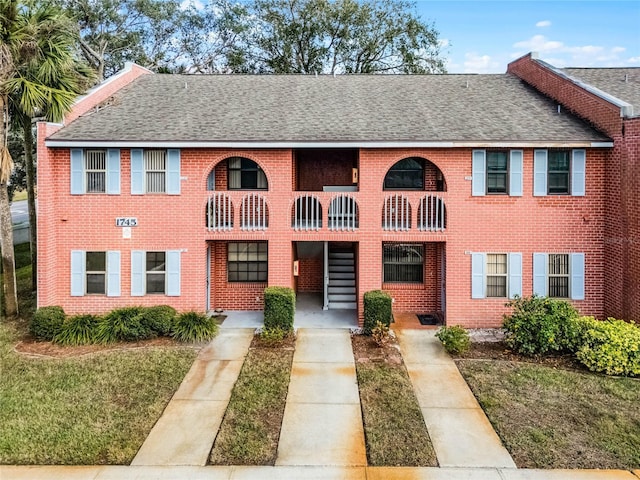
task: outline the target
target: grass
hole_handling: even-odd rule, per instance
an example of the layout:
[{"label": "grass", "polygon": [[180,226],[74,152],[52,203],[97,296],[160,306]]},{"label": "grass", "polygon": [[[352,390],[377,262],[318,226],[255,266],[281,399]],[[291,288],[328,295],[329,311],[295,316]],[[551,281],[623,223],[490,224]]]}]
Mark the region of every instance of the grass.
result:
[{"label": "grass", "polygon": [[290,377],[293,349],[252,347],[248,353],[237,381],[232,392],[231,398],[211,453],[210,462],[217,465],[274,465]]},{"label": "grass", "polygon": [[13,197],[12,201],[14,202],[26,200],[28,195],[26,190],[16,190]]},{"label": "grass", "polygon": [[145,350],[111,352],[82,357],[55,359],[26,358],[14,352],[13,347],[26,330],[27,319],[33,312],[35,301],[30,290],[30,265],[20,267],[17,271],[22,319],[12,322],[0,322],[0,363],[2,367],[2,380],[0,384],[0,464],[128,464],[133,458],[150,430],[193,362],[197,352],[187,347],[152,348]]},{"label": "grass", "polygon": [[397,364],[381,362],[356,362],[356,367],[364,425],[368,462],[372,466],[437,466],[437,461],[425,423],[410,380],[403,364]]},{"label": "grass", "polygon": [[636,379],[608,377],[532,364],[515,362],[460,360],[458,366],[519,468],[593,468],[636,469],[640,467],[640,380]]}]

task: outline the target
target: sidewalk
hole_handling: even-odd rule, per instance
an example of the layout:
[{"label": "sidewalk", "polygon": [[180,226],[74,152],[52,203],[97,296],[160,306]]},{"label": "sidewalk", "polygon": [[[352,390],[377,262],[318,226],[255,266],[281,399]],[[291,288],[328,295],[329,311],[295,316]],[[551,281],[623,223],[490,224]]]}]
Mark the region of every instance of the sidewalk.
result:
[{"label": "sidewalk", "polygon": [[358,388],[349,330],[343,329],[298,329],[291,376],[278,448],[276,465],[317,465],[366,466],[366,454]]},{"label": "sidewalk", "polygon": [[445,352],[440,342],[435,336],[435,330],[418,330],[398,329],[396,333],[404,361],[411,380],[429,432],[440,467],[477,467],[516,468],[515,464],[491,425],[450,356]]}]

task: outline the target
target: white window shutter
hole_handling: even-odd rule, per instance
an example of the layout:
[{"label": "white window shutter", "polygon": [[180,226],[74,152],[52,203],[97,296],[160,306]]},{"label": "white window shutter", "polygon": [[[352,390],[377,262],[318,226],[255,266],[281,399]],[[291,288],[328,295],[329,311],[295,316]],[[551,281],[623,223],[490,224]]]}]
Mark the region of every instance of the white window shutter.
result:
[{"label": "white window shutter", "polygon": [[73,195],[85,194],[84,179],[84,154],[83,149],[71,149],[70,156],[70,168],[71,172],[70,179],[70,193]]},{"label": "white window shutter", "polygon": [[72,250],[71,253],[71,296],[85,296],[86,263],[86,251]]},{"label": "white window shutter", "polygon": [[547,296],[547,254],[543,253],[533,253],[533,294],[539,296]]},{"label": "white window shutter", "polygon": [[534,150],[534,196],[547,196],[547,150]]},{"label": "white window shutter", "polygon": [[131,161],[131,195],[140,195],[144,193],[144,172],[143,149],[131,149],[130,153]]},{"label": "white window shutter", "polygon": [[571,195],[576,196],[585,196],[586,190],[586,152],[584,149],[572,150],[571,179]]},{"label": "white window shutter", "polygon": [[166,292],[167,296],[180,296],[180,286],[181,252],[178,250],[171,250],[166,252],[166,272],[167,284]]},{"label": "white window shutter", "polygon": [[508,295],[511,299],[515,296],[522,296],[522,253],[509,253],[508,272],[509,272],[508,285]]},{"label": "white window shutter", "polygon": [[570,255],[570,274],[571,272],[570,295],[571,299],[576,300],[584,300],[585,296],[585,257],[584,253],[574,253]]},{"label": "white window shutter", "polygon": [[486,192],[485,182],[486,180],[486,154],[485,150],[473,150],[472,155],[472,196],[484,196]]},{"label": "white window shutter", "polygon": [[510,152],[509,179],[509,196],[523,196],[523,150],[513,150]]},{"label": "white window shutter", "polygon": [[107,154],[107,193],[116,195],[120,194],[120,149],[108,149]]},{"label": "white window shutter", "polygon": [[145,251],[131,251],[131,296],[143,296],[145,293]]},{"label": "white window shutter", "polygon": [[108,251],[106,260],[107,276],[106,280],[107,282],[107,288],[106,290],[107,296],[113,297],[117,297],[121,295],[120,274],[121,276],[121,258],[120,251]]},{"label": "white window shutter", "polygon": [[168,149],[167,152],[166,187],[167,194],[176,195],[180,194],[180,149]]},{"label": "white window shutter", "polygon": [[485,272],[486,258],[484,253],[472,253],[472,298],[485,298]]}]

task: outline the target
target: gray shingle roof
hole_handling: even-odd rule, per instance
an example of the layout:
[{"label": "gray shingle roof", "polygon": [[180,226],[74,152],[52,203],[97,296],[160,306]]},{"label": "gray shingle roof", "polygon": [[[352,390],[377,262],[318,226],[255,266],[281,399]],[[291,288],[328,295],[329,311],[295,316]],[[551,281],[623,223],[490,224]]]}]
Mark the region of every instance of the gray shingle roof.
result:
[{"label": "gray shingle roof", "polygon": [[432,142],[458,141],[483,142],[538,142],[603,141],[608,139],[565,111],[558,114],[556,105],[511,75],[414,75],[326,76],[162,75],[143,75],[118,93],[111,105],[76,120],[50,137],[54,140],[80,141],[217,142]]},{"label": "gray shingle roof", "polygon": [[640,68],[635,67],[631,68],[565,68],[560,70],[572,77],[597,88],[633,106],[634,115],[640,114]]}]

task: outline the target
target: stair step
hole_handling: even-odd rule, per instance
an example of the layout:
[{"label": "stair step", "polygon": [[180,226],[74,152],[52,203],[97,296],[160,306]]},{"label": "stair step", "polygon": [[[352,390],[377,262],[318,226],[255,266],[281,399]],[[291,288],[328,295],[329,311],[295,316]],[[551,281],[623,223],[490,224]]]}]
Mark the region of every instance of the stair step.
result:
[{"label": "stair step", "polygon": [[355,274],[352,270],[352,272],[330,272],[329,274],[330,280],[333,279],[351,279],[355,280]]},{"label": "stair step", "polygon": [[329,283],[329,288],[338,287],[354,287],[355,289],[355,279],[342,279],[330,278]]},{"label": "stair step", "polygon": [[343,265],[331,265],[330,263],[329,268],[329,273],[336,272],[354,272],[354,268],[353,266]]},{"label": "stair step", "polygon": [[342,309],[347,309],[352,310],[357,308],[357,303],[355,302],[329,302],[328,308],[331,310]]},{"label": "stair step", "polygon": [[330,251],[329,254],[329,258],[332,259],[352,259],[355,257],[354,256],[353,252],[346,252]]},{"label": "stair step", "polygon": [[335,286],[329,285],[328,287],[328,291],[329,295],[334,294],[350,294],[355,295],[356,291],[355,285]]},{"label": "stair step", "polygon": [[328,297],[329,303],[338,302],[355,302],[356,299],[355,294],[329,294]]},{"label": "stair step", "polygon": [[338,258],[340,259],[329,259],[329,265],[341,265],[354,267],[354,260],[352,259],[342,259]]}]

